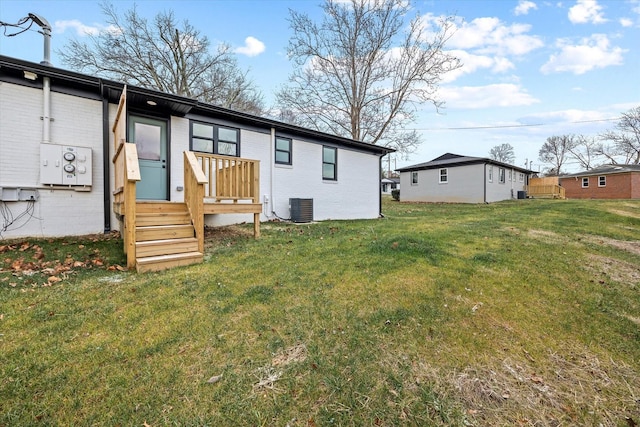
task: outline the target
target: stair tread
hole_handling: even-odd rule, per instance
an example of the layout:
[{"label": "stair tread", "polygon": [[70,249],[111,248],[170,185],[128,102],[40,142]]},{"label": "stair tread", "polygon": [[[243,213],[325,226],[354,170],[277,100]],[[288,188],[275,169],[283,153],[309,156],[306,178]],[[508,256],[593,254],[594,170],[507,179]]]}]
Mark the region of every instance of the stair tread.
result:
[{"label": "stair tread", "polygon": [[152,246],[168,244],[190,243],[197,242],[197,238],[193,237],[184,237],[186,238],[163,239],[144,241],[140,241],[136,242],[136,246]]},{"label": "stair tread", "polygon": [[183,259],[196,258],[203,257],[203,253],[197,251],[193,252],[189,252],[176,254],[163,255],[153,256],[138,258],[136,260],[138,264],[143,264],[150,263],[167,261],[179,259]]}]

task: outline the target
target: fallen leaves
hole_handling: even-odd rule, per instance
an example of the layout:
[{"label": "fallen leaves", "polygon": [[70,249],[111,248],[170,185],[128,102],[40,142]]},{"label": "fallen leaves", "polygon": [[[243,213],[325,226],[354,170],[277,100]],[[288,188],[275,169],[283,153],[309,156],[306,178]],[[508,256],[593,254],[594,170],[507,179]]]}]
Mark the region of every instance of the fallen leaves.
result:
[{"label": "fallen leaves", "polygon": [[[60,283],[79,270],[97,268],[105,268],[109,271],[124,271],[125,268],[117,264],[109,265],[104,258],[99,249],[84,244],[70,243],[63,241],[51,246],[56,242],[52,239],[44,243],[45,249],[41,246],[27,241],[11,243],[0,245],[0,254],[4,254],[0,259],[0,273],[9,273],[18,280],[22,280],[22,284],[29,285],[39,285],[46,287]],[[111,236],[93,238],[92,242],[97,242],[101,240],[109,240]],[[19,284],[15,281],[11,281],[10,286],[15,287]],[[1,282],[9,281],[8,277],[0,278]],[[59,251],[66,251],[64,255],[60,256]]]}]

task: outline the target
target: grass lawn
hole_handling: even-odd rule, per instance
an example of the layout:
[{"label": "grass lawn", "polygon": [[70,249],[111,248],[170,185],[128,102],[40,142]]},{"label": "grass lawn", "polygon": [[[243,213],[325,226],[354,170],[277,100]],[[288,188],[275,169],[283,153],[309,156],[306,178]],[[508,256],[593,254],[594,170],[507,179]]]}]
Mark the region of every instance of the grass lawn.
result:
[{"label": "grass lawn", "polygon": [[315,224],[263,223],[261,239],[253,240],[251,224],[209,230],[204,264],[142,275],[122,270],[121,241],[113,236],[0,243],[0,426],[75,425],[140,426],[320,426],[343,425],[562,426],[573,425],[634,426],[640,424],[640,201],[520,200],[487,205],[403,204],[385,198],[382,220],[330,221]]}]

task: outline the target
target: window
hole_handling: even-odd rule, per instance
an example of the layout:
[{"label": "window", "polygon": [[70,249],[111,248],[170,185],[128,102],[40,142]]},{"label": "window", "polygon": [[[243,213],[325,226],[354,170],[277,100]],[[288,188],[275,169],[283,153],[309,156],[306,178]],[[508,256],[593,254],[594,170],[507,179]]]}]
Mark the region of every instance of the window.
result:
[{"label": "window", "polygon": [[584,177],[583,179],[582,177],[582,188],[588,188],[589,186],[589,179],[588,177]]},{"label": "window", "polygon": [[411,173],[411,185],[417,185],[418,183],[418,172],[416,171],[412,172]]},{"label": "window", "polygon": [[232,128],[208,123],[195,122],[191,122],[191,149],[194,151],[239,157],[240,153],[240,133],[239,129]]},{"label": "window", "polygon": [[488,175],[488,180],[489,182],[493,182],[493,166],[489,166]]},{"label": "window", "polygon": [[337,148],[331,147],[323,146],[323,167],[322,172],[323,180],[337,180]]},{"label": "window", "polygon": [[598,186],[601,187],[605,187],[606,185],[606,176],[599,176],[598,179]]},{"label": "window", "polygon": [[524,173],[519,173],[519,182],[522,182],[520,183],[524,182]]},{"label": "window", "polygon": [[509,175],[508,173],[509,179],[509,181],[513,181],[512,174],[512,170],[509,170]]},{"label": "window", "polygon": [[505,169],[503,168],[499,168],[499,183],[505,183]]},{"label": "window", "polygon": [[280,164],[292,165],[292,140],[288,138],[276,137],[275,144],[275,163]]},{"label": "window", "polygon": [[440,169],[439,176],[439,183],[447,183],[448,181],[448,169],[444,168],[442,169]]}]

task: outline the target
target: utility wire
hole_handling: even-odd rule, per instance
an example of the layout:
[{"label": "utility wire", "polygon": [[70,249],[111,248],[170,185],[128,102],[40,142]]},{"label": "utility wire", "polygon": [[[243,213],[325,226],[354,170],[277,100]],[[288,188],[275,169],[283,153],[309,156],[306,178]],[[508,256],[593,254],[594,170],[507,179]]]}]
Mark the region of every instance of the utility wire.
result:
[{"label": "utility wire", "polygon": [[[535,124],[502,125],[486,126],[453,127],[433,128],[414,128],[409,130],[426,131],[451,130],[473,130],[494,129],[515,128],[532,127],[549,126],[558,123],[537,123]],[[587,120],[567,122],[570,124],[576,124],[589,123],[602,122],[615,121],[620,120],[620,116],[616,118]]]},{"label": "utility wire", "polygon": [[[3,32],[6,37],[12,37],[23,33],[31,29],[34,22],[30,17],[24,17],[19,20],[17,24],[12,24],[0,21],[0,27],[3,27]],[[19,28],[21,30],[11,34],[7,34],[8,27]],[[26,28],[21,27],[28,21],[31,21]]]}]

